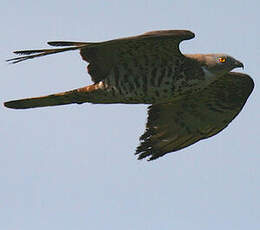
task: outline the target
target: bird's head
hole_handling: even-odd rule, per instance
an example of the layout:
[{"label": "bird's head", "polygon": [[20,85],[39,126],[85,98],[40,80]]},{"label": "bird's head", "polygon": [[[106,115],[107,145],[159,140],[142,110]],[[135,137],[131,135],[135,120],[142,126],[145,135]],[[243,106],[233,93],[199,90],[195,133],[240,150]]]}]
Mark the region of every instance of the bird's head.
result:
[{"label": "bird's head", "polygon": [[239,67],[244,68],[244,67],[243,63],[242,63],[229,55],[225,54],[196,54],[194,55],[186,55],[189,57],[198,61],[203,69],[204,69],[215,75],[221,75],[231,71],[232,70]]},{"label": "bird's head", "polygon": [[208,54],[206,55],[205,56],[205,63],[204,61],[205,66],[209,71],[218,75],[223,73],[229,72],[235,68],[242,67],[240,68],[244,68],[244,64],[234,58],[226,54]]}]

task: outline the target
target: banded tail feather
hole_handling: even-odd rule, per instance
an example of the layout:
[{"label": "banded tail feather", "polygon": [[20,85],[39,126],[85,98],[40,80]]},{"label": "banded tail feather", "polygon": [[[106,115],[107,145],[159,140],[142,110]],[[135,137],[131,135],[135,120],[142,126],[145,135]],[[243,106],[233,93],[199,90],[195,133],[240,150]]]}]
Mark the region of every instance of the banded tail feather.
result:
[{"label": "banded tail feather", "polygon": [[4,105],[9,108],[16,109],[24,109],[41,107],[54,106],[70,104],[76,103],[77,104],[82,104],[82,103],[95,101],[95,95],[97,91],[98,93],[98,85],[93,85],[87,86],[80,88],[64,92],[49,95],[45,96],[35,97],[16,100],[5,102]]}]

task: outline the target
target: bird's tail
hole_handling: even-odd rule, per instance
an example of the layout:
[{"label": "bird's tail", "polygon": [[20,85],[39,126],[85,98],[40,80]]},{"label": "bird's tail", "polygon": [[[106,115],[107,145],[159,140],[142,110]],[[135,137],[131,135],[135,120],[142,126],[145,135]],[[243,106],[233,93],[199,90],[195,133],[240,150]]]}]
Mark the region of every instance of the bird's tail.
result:
[{"label": "bird's tail", "polygon": [[24,109],[40,107],[53,106],[69,104],[75,103],[79,104],[87,102],[92,102],[94,103],[100,101],[103,96],[102,94],[102,90],[99,90],[99,85],[97,84],[92,84],[94,85],[86,86],[81,88],[68,91],[50,95],[38,97],[28,98],[17,100],[9,101],[4,103],[5,106],[9,108],[16,109]]},{"label": "bird's tail", "polygon": [[52,46],[69,46],[65,48],[46,49],[26,50],[15,51],[12,53],[19,55],[24,55],[19,57],[9,59],[5,61],[12,63],[13,64],[21,62],[26,60],[31,59],[38,57],[49,55],[62,52],[74,50],[84,48],[82,47],[88,46],[95,43],[84,42],[80,42],[62,41],[52,41],[47,43]]}]

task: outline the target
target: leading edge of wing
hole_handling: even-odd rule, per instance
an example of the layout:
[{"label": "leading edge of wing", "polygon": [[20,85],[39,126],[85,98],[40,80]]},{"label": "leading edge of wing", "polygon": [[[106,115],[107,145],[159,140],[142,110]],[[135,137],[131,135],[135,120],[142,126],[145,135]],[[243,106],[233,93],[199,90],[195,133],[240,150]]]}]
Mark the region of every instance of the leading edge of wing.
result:
[{"label": "leading edge of wing", "polygon": [[150,105],[148,113],[148,119],[145,132],[140,138],[141,142],[136,151],[139,160],[150,156],[149,160],[154,160],[168,153],[177,151],[193,144],[203,139],[205,139],[215,135],[225,129],[229,124],[240,112],[243,108],[254,87],[254,83],[251,77],[246,74],[234,72],[230,72],[211,84],[207,88],[193,96],[186,97],[172,103],[164,104]]}]

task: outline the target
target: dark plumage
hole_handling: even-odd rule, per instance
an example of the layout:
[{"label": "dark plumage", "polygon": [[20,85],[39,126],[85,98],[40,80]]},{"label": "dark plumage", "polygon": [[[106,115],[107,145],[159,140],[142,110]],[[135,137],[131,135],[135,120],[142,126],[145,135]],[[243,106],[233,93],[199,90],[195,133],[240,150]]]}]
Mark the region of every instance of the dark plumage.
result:
[{"label": "dark plumage", "polygon": [[253,80],[246,74],[230,72],[234,68],[244,66],[241,62],[226,54],[195,54],[183,55],[179,49],[179,42],[195,37],[192,32],[184,30],[170,30],[166,31],[154,31],[138,36],[96,43],[86,42],[56,41],[47,43],[53,46],[68,46],[64,48],[17,51],[13,52],[24,56],[6,60],[13,63],[17,63],[25,60],[66,51],[79,49],[82,58],[89,63],[88,71],[95,84],[78,89],[46,96],[5,102],[6,107],[17,109],[22,109],[75,103],[79,104],[87,102],[102,104],[107,103],[121,103],[132,104],[136,103],[151,104],[148,113],[148,120],[145,133],[140,137],[141,143],[136,152],[140,159],[147,157],[152,160],[162,156],[167,153],[176,151],[186,147],[200,140],[213,136],[225,128],[240,112],[254,87]]}]

